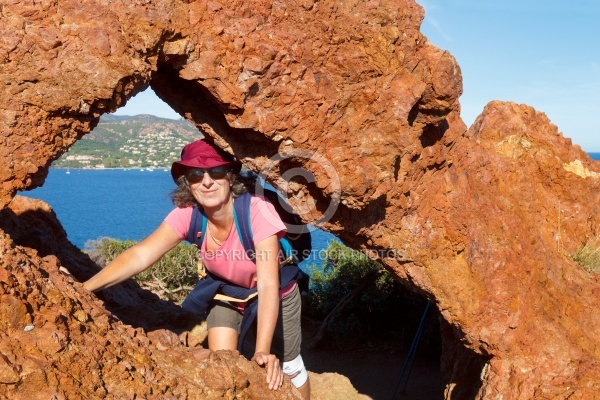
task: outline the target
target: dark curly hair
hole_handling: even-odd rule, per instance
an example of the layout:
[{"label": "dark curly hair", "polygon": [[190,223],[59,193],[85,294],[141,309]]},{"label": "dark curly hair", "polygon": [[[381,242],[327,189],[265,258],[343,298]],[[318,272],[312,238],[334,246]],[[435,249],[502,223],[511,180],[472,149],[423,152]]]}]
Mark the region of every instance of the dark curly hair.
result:
[{"label": "dark curly hair", "polygon": [[[200,206],[192,194],[187,180],[184,174],[177,179],[177,188],[172,191],[169,195],[173,204],[178,208],[193,207],[198,207]],[[229,171],[228,174],[233,183],[231,190],[234,197],[237,197],[246,192],[253,191],[257,177],[254,173],[246,172],[242,173],[235,171]]]}]

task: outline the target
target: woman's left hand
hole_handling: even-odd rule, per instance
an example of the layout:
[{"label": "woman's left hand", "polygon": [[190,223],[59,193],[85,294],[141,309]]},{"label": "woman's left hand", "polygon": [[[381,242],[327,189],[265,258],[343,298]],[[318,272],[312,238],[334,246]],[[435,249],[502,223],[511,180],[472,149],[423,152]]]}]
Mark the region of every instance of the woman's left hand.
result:
[{"label": "woman's left hand", "polygon": [[256,352],[251,360],[255,361],[259,366],[265,366],[267,370],[267,375],[266,380],[269,386],[269,390],[276,390],[280,388],[283,383],[283,372],[280,366],[278,358],[274,355],[261,352]]}]

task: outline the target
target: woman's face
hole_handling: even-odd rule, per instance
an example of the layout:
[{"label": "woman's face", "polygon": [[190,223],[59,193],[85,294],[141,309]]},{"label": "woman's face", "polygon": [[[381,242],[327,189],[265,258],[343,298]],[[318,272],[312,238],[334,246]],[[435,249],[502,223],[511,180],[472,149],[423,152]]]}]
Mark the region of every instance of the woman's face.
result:
[{"label": "woman's face", "polygon": [[231,200],[231,187],[232,183],[228,169],[224,167],[216,167],[208,169],[191,169],[185,173],[192,194],[202,207],[207,208],[219,208]]}]

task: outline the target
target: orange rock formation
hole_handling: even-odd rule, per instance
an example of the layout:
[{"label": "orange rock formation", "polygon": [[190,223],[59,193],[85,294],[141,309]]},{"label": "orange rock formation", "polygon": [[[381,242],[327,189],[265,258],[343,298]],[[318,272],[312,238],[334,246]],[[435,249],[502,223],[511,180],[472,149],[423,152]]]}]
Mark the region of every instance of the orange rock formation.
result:
[{"label": "orange rock formation", "polygon": [[[291,387],[273,394],[265,390],[260,370],[237,354],[213,354],[183,345],[155,319],[177,312],[131,284],[105,291],[102,302],[56,271],[63,264],[81,280],[95,271],[92,262],[65,242],[65,234],[44,205],[15,196],[16,192],[42,185],[50,164],[96,125],[101,114],[112,112],[149,86],[179,113],[280,188],[295,195],[296,205],[317,204],[303,216],[341,237],[350,246],[370,252],[407,285],[435,302],[444,320],[446,398],[590,399],[600,392],[600,316],[594,309],[600,299],[599,277],[587,274],[568,255],[600,232],[600,165],[562,136],[542,113],[522,104],[491,102],[468,131],[460,118],[461,72],[453,56],[433,46],[419,31],[424,10],[411,0],[293,2],[152,0],[124,2],[8,0],[2,3],[0,125],[3,140],[0,153],[0,396],[12,398],[124,398],[135,394],[145,398],[295,398]],[[314,178],[287,183],[284,178],[290,167],[312,172]],[[314,398],[335,398],[335,393],[318,392]]]}]

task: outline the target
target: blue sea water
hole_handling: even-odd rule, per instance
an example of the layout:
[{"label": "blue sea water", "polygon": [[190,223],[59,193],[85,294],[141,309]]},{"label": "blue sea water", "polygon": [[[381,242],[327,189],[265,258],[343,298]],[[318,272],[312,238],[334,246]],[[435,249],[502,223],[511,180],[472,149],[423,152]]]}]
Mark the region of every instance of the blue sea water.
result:
[{"label": "blue sea water", "polygon": [[589,152],[591,153],[588,153],[592,159],[596,160],[600,160],[600,153],[595,153]]},{"label": "blue sea water", "polygon": [[[79,170],[51,169],[43,186],[27,192],[19,193],[25,196],[43,200],[52,207],[67,233],[69,240],[80,249],[84,249],[86,242],[104,237],[109,237],[124,240],[129,239],[138,241],[146,237],[158,226],[173,207],[168,195],[176,187],[169,172],[161,169],[148,170],[130,169]],[[338,239],[334,236],[319,229],[312,232],[312,256],[301,264],[303,268],[315,264],[320,267],[323,262],[323,250],[327,248],[330,241]]]}]

